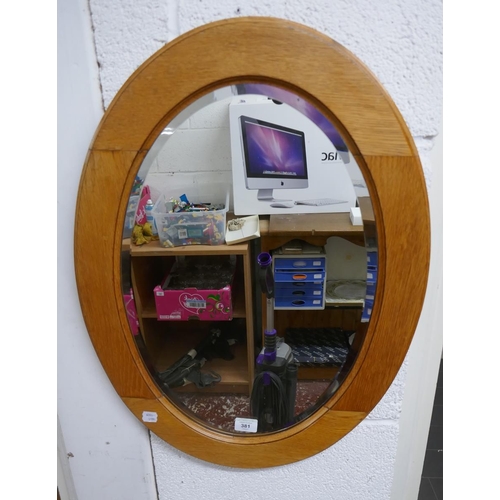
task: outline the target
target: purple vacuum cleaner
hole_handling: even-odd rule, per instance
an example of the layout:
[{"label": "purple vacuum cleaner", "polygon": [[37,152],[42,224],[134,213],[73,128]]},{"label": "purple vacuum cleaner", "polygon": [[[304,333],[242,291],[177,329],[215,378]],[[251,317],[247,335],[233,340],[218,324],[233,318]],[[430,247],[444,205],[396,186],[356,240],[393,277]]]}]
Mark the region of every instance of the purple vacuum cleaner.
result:
[{"label": "purple vacuum cleaner", "polygon": [[293,424],[295,404],[298,365],[293,362],[292,350],[277,333],[274,327],[274,280],[272,268],[272,257],[267,251],[259,254],[257,260],[259,268],[259,278],[261,290],[266,296],[266,313],[267,321],[264,333],[264,347],[257,357],[256,366],[256,371],[251,398],[251,415],[258,420],[258,432],[268,432],[281,429]]}]

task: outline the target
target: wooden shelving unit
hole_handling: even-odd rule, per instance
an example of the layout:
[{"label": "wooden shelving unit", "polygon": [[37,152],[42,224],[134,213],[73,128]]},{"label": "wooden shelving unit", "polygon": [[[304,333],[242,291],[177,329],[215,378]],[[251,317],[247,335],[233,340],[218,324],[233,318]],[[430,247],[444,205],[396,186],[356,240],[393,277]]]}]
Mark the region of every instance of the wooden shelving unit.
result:
[{"label": "wooden shelving unit", "polygon": [[[123,249],[129,249],[131,260],[131,277],[141,334],[155,369],[160,372],[166,369],[195,346],[209,331],[211,327],[217,326],[217,322],[197,321],[158,321],[153,290],[159,284],[168,272],[178,256],[197,256],[212,257],[232,255],[237,256],[237,267],[232,289],[233,311],[233,322],[244,323],[246,343],[233,346],[234,360],[215,359],[206,362],[202,369],[219,373],[221,381],[210,388],[198,389],[192,384],[179,390],[201,390],[205,392],[225,392],[250,393],[254,376],[255,355],[254,350],[254,335],[252,297],[252,277],[249,244],[207,246],[197,245],[169,248],[164,248],[157,240],[141,246],[131,245],[129,240],[124,240]],[[222,328],[228,322],[218,322]]]},{"label": "wooden shelving unit", "polygon": [[[361,226],[355,226],[351,224],[349,213],[324,213],[320,214],[307,214],[273,215],[261,221],[260,225],[261,241],[261,251],[271,252],[293,239],[300,239],[314,245],[325,246],[329,237],[335,236],[341,237],[358,245],[365,246],[365,228]],[[274,310],[274,324],[277,331],[283,336],[288,327],[331,328],[341,328],[345,330],[356,330],[362,315],[362,305],[355,306],[351,305],[345,307],[337,304],[327,304],[324,310]],[[299,369],[299,379],[309,379],[332,378],[339,369],[335,367],[327,368],[307,368]],[[262,303],[262,324],[266,325],[266,302],[263,296]]]}]

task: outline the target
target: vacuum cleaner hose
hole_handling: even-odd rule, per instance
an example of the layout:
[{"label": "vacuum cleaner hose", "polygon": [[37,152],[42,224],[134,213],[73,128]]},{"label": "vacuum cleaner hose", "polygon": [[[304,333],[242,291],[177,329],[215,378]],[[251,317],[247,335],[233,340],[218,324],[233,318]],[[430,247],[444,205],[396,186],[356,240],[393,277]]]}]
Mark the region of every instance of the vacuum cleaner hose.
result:
[{"label": "vacuum cleaner hose", "polygon": [[268,299],[274,297],[274,280],[272,270],[272,258],[270,254],[266,252],[263,252],[258,255],[257,262],[259,266],[259,278],[261,289]]}]

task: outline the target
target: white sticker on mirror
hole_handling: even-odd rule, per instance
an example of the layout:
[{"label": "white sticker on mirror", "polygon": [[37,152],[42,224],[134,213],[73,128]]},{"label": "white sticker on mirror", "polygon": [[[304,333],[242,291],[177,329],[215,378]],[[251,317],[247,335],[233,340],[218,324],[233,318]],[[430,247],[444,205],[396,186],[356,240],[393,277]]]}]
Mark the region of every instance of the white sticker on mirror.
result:
[{"label": "white sticker on mirror", "polygon": [[158,419],[158,416],[156,412],[147,411],[143,411],[142,416],[142,420],[145,422],[152,422],[156,423]]},{"label": "white sticker on mirror", "polygon": [[234,430],[237,431],[251,433],[256,433],[257,431],[258,422],[256,419],[242,418],[236,418],[235,421],[234,426]]}]

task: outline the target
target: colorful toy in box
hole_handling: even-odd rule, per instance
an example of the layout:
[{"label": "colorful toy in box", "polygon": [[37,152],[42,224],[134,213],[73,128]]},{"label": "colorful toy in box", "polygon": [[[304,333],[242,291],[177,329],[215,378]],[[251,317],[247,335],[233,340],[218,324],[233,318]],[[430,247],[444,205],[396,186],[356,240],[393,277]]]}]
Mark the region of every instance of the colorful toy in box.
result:
[{"label": "colorful toy in box", "polygon": [[142,180],[139,176],[136,176],[131,191],[131,196],[138,195],[140,194],[143,182],[143,178]]},{"label": "colorful toy in box", "polygon": [[222,245],[225,241],[226,215],[229,201],[227,192],[225,203],[196,203],[189,201],[185,194],[176,199],[172,198],[167,198],[162,194],[156,203],[153,212],[161,245],[165,247],[173,247],[191,245]]},{"label": "colorful toy in box", "polygon": [[142,225],[136,224],[133,229],[132,234],[132,241],[135,245],[140,246],[151,241],[159,239],[157,235],[154,235],[151,226],[149,222],[147,222]]},{"label": "colorful toy in box", "polygon": [[167,247],[191,245],[197,244],[202,245],[216,245],[223,244],[225,240],[225,216],[218,214],[191,212],[186,217],[180,217],[176,214],[170,217],[167,215],[162,218],[162,231],[159,235],[162,242],[163,246]]},{"label": "colorful toy in box", "polygon": [[136,224],[142,225],[147,222],[146,213],[146,204],[149,199],[151,199],[151,194],[150,189],[148,185],[144,185],[141,192],[139,201],[136,213],[136,221],[135,219]]},{"label": "colorful toy in box", "polygon": [[223,261],[207,262],[194,258],[188,258],[183,262],[176,262],[164,280],[162,284],[154,288],[154,293],[158,320],[169,321],[186,321],[192,319],[198,319],[204,321],[228,321],[233,319],[232,302],[232,285],[235,268],[235,261],[234,256]]}]

